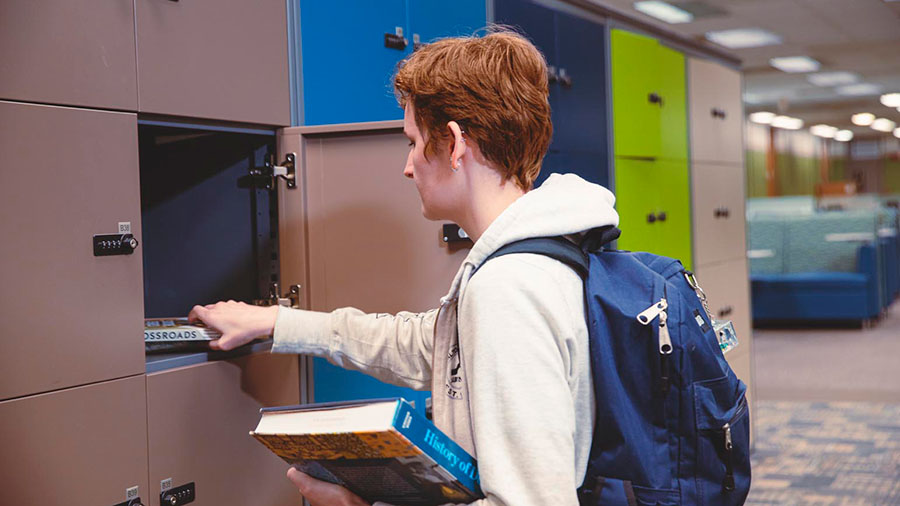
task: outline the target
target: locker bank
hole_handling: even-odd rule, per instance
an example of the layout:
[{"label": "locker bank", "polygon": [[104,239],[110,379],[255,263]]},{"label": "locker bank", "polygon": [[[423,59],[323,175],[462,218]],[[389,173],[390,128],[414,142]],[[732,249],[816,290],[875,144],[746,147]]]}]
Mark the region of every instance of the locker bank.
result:
[{"label": "locker bank", "polygon": [[[547,58],[554,134],[536,187],[552,173],[573,173],[614,190],[623,233],[617,248],[676,257],[702,281],[715,316],[732,321],[742,344],[725,357],[748,388],[752,411],[756,401],[749,251],[772,248],[748,245],[746,197],[758,186],[748,170],[766,162],[747,158],[745,106],[745,90],[741,59],[729,47],[687,35],[622,1],[556,0],[463,0],[451,4],[434,0],[269,0],[217,2],[210,0],[3,0],[0,4],[0,274],[0,472],[0,505],[163,505],[179,487],[191,488],[197,505],[302,505],[297,489],[284,478],[285,464],[246,434],[258,423],[260,407],[401,395],[427,413],[431,394],[395,387],[310,357],[270,354],[271,339],[226,352],[147,353],[140,337],[143,319],[186,315],[193,305],[229,299],[323,311],[351,305],[367,312],[423,311],[435,307],[472,244],[454,223],[424,221],[416,188],[400,174],[409,149],[390,79],[398,63],[420,46],[441,37],[480,34],[490,22],[512,26],[532,40]],[[882,288],[884,312],[895,292]]]}]

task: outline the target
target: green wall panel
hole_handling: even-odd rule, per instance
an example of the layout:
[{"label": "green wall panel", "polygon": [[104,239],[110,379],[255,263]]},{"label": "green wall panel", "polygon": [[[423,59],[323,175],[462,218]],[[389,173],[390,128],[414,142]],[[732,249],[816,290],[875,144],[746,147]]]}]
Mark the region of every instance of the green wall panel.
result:
[{"label": "green wall panel", "polygon": [[819,159],[814,157],[801,157],[788,154],[778,154],[776,158],[778,187],[779,195],[814,195],[815,186],[819,181]]},{"label": "green wall panel", "polygon": [[831,158],[829,166],[829,181],[842,181],[847,179],[846,170],[846,158]]},{"label": "green wall panel", "polygon": [[900,161],[892,160],[886,160],[884,166],[884,191],[887,193],[900,193]]},{"label": "green wall panel", "polygon": [[761,151],[746,150],[745,154],[747,183],[746,188],[748,198],[763,197],[767,197],[766,166],[766,153]]}]

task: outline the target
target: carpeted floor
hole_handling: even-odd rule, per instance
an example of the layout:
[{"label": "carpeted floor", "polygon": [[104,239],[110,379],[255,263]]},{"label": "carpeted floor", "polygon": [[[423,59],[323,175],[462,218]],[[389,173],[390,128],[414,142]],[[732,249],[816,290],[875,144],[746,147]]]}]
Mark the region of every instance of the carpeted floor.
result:
[{"label": "carpeted floor", "polygon": [[900,505],[900,303],[895,303],[885,319],[870,329],[805,329],[755,330],[754,335],[755,388],[757,400],[754,412],[756,434],[751,490],[746,505]]},{"label": "carpeted floor", "polygon": [[900,404],[857,402],[826,402],[760,401],[755,410],[757,432],[756,447],[753,455],[752,484],[746,505],[824,505],[843,506],[900,505]]},{"label": "carpeted floor", "polygon": [[866,401],[900,403],[900,301],[891,306],[888,316],[871,329],[771,329],[754,331],[755,386],[758,399],[777,400]]}]

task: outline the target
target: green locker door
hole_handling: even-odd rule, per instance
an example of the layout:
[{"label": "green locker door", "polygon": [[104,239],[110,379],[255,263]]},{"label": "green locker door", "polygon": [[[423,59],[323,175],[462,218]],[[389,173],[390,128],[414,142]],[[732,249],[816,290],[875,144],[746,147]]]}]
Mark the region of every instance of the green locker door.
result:
[{"label": "green locker door", "polygon": [[660,148],[659,157],[663,159],[676,160],[686,160],[688,156],[688,145],[686,99],[686,81],[685,58],[682,53],[661,45],[657,45],[657,63],[659,71],[657,89],[662,101],[660,105]]},{"label": "green locker door", "polygon": [[652,101],[652,97],[659,95],[658,42],[652,38],[620,30],[611,30],[611,74],[613,105],[614,137],[614,154],[618,157],[638,157],[653,158],[659,156],[660,146],[660,105]]},{"label": "green locker door", "polygon": [[692,269],[692,243],[690,189],[688,162],[684,160],[657,160],[654,165],[655,195],[658,208],[657,215],[665,214],[665,219],[657,221],[655,240],[657,244],[652,252],[661,255],[681,260],[687,269]]},{"label": "green locker door", "polygon": [[[616,207],[620,217],[619,228],[622,232],[617,245],[619,249],[634,251],[645,251],[654,252],[658,246],[657,235],[658,225],[655,220],[658,204],[659,193],[656,181],[656,162],[651,160],[642,160],[616,157],[615,164]],[[648,219],[652,214],[653,218]]]}]

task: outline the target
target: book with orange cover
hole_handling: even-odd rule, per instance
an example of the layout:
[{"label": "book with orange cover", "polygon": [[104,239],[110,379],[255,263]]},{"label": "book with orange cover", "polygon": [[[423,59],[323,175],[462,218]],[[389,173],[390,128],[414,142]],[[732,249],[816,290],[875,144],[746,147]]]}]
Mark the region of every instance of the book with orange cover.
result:
[{"label": "book with orange cover", "polygon": [[318,479],[342,485],[369,502],[381,501],[397,505],[436,505],[450,503],[468,503],[481,497],[476,460],[405,400],[400,398],[303,405],[262,409],[259,425],[250,434],[280,457],[300,470]]}]

